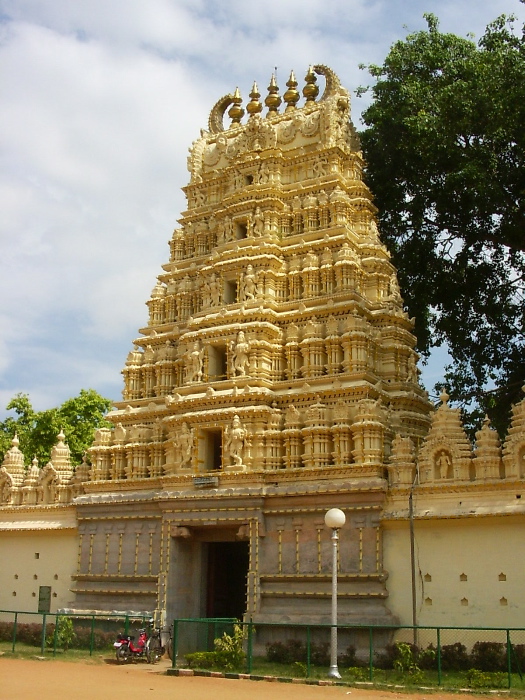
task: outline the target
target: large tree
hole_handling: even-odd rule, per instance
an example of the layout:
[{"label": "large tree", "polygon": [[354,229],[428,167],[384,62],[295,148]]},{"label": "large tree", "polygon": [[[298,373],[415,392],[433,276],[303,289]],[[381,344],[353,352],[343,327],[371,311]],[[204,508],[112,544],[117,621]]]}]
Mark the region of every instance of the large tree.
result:
[{"label": "large tree", "polygon": [[501,16],[488,26],[480,42],[440,32],[437,17],[425,14],[428,27],[394,43],[382,66],[366,66],[376,82],[367,88],[374,99],[362,115],[366,128],[361,135],[369,185],[376,198],[382,231],[399,271],[400,282],[410,314],[415,316],[419,350],[426,356],[431,348],[446,343],[453,359],[445,377],[452,397],[469,409],[472,427],[485,411],[501,432],[505,431],[510,404],[518,400],[525,377],[524,329],[525,247],[525,29],[516,32],[512,18]]},{"label": "large tree", "polygon": [[112,405],[111,401],[101,396],[95,391],[82,389],[78,396],[66,400],[60,407],[35,412],[28,396],[24,394],[18,394],[7,404],[7,410],[14,412],[15,416],[9,416],[0,423],[0,459],[10,447],[13,436],[17,433],[20,443],[20,449],[24,454],[28,463],[36,456],[42,466],[49,461],[51,449],[55,445],[58,433],[63,430],[66,441],[70,447],[72,464],[79,464],[86,449],[91,445],[96,427],[112,426],[104,417]]}]

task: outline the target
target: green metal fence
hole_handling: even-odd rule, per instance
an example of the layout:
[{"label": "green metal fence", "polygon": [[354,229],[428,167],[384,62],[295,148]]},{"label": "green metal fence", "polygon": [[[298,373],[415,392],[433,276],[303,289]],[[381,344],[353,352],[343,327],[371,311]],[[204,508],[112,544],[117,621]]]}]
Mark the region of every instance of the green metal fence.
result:
[{"label": "green metal fence", "polygon": [[86,650],[91,655],[96,651],[110,650],[118,633],[133,634],[140,628],[148,626],[151,618],[145,615],[84,615],[80,616],[55,613],[42,613],[0,610],[0,644],[7,645],[13,653],[22,648],[33,647],[40,649],[41,654],[51,653],[55,656],[59,648]]},{"label": "green metal fence", "polygon": [[[480,628],[338,625],[338,664],[343,682],[435,686],[446,688],[502,688],[525,689],[525,628]],[[170,632],[163,630],[163,642],[167,647],[174,666],[248,673],[254,676],[325,678],[329,667],[330,625],[316,625],[238,621],[231,618],[174,619]],[[147,615],[72,615],[0,610],[0,649],[9,652],[39,650],[40,654],[55,654],[64,648],[113,655],[113,642],[119,632],[134,634],[151,621]],[[216,658],[216,641],[226,634],[233,645],[240,644],[240,654],[232,664],[227,652]]]},{"label": "green metal fence", "polygon": [[[342,682],[434,686],[453,688],[525,688],[525,628],[486,628],[338,625],[338,664]],[[199,618],[195,619],[174,619],[172,627],[172,666],[209,670],[219,669],[265,676],[325,678],[329,665],[330,625],[299,625]],[[214,658],[212,641],[226,634],[233,636],[235,624],[242,630],[242,663],[233,668],[222,656]]]}]

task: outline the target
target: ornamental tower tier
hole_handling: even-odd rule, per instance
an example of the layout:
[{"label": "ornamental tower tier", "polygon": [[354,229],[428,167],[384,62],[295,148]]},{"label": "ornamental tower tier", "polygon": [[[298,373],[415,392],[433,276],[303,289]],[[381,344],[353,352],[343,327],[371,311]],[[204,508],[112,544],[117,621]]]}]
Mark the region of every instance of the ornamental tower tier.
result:
[{"label": "ornamental tower tier", "polygon": [[[394,434],[410,440],[417,448],[428,429],[431,406],[419,382],[412,322],[405,313],[394,267],[378,233],[371,195],[362,178],[364,165],[355,129],[350,120],[350,96],[333,72],[323,65],[308,69],[302,93],[292,72],[282,98],[274,75],[264,99],[255,83],[244,108],[239,90],[220,99],[212,109],[207,128],[190,148],[186,209],[170,241],[170,255],[147,302],[150,321],[137,338],[125,364],[123,400],[108,417],[116,428],[99,430],[90,452],[92,470],[78,507],[90,509],[90,534],[79,557],[80,572],[102,575],[114,570],[148,574],[157,586],[142,580],[141,601],[174,616],[246,614],[255,619],[328,621],[330,534],[323,525],[324,510],[336,505],[346,511],[348,533],[341,532],[341,620],[388,621],[379,520],[387,484],[385,476]],[[246,546],[244,594],[238,610],[223,610],[216,599],[197,585],[189,601],[180,581],[182,571],[193,580],[211,575],[217,551],[210,544],[220,542]],[[150,518],[149,564],[139,563],[146,531],[136,532],[135,548],[125,544],[125,528],[120,531],[119,544],[96,545],[94,508],[100,518],[108,504],[124,513],[138,508]],[[118,597],[129,602],[123,590],[92,595],[94,583],[77,589],[77,599],[116,610]],[[203,566],[199,547],[208,554]],[[115,550],[118,562],[108,561]]]}]

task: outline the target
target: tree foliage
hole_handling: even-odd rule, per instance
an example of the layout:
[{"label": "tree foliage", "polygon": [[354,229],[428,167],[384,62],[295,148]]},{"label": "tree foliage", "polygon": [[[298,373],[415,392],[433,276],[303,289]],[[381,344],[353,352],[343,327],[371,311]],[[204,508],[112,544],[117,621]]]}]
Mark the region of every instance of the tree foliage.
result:
[{"label": "tree foliage", "polygon": [[0,423],[0,455],[4,455],[10,447],[13,436],[17,432],[20,442],[19,447],[28,462],[36,456],[42,466],[49,461],[52,447],[56,444],[58,434],[62,429],[71,452],[71,464],[79,464],[85,451],[92,443],[96,427],[112,426],[104,417],[112,405],[111,400],[102,397],[95,391],[82,389],[78,396],[66,400],[60,407],[35,412],[28,396],[24,394],[18,394],[10,400],[6,408],[15,413]]},{"label": "tree foliage", "polygon": [[410,315],[415,316],[419,350],[425,355],[432,347],[447,343],[453,360],[445,375],[452,399],[475,402],[472,423],[486,412],[500,431],[504,431],[510,405],[518,400],[525,377],[524,336],[525,216],[525,30],[515,31],[512,18],[501,16],[489,25],[479,42],[440,32],[437,17],[425,14],[428,27],[394,43],[382,66],[367,66],[376,83],[368,89],[374,99],[362,116],[367,127],[361,135],[369,185],[375,196],[385,241],[391,250]]}]

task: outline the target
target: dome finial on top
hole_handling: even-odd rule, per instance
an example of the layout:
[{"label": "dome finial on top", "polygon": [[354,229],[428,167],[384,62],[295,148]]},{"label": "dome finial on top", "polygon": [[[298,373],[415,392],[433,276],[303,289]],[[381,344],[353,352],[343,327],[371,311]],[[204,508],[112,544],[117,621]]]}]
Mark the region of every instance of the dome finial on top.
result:
[{"label": "dome finial on top", "polygon": [[296,88],[298,83],[295,78],[293,69],[290,74],[290,78],[286,84],[288,88],[283,97],[284,101],[287,103],[286,112],[296,109],[296,105],[300,98],[300,95]]},{"label": "dome finial on top", "polygon": [[258,87],[256,82],[254,82],[250,96],[251,99],[246,108],[250,116],[251,117],[261,112],[262,110],[262,105],[259,99],[261,95],[258,91]]},{"label": "dome finial on top", "polygon": [[273,73],[271,79],[270,84],[268,87],[268,95],[265,100],[265,104],[268,108],[267,117],[277,113],[282,100],[278,93],[279,87],[278,89],[275,73]]},{"label": "dome finial on top", "polygon": [[232,125],[239,124],[241,120],[245,113],[245,110],[240,106],[242,102],[242,98],[238,86],[234,93],[232,100],[233,104],[231,108],[229,109],[228,114],[232,121],[231,127]]},{"label": "dome finial on top", "polygon": [[319,93],[319,88],[317,84],[316,85],[317,79],[312,67],[310,65],[308,71],[305,77],[306,84],[302,91],[305,98],[307,102],[311,102],[315,100]]}]

